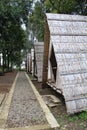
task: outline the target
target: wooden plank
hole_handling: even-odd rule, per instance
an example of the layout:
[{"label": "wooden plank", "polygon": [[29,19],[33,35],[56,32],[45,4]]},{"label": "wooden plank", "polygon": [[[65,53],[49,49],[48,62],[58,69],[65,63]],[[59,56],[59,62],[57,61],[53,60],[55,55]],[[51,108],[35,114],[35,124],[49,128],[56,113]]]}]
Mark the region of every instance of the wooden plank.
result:
[{"label": "wooden plank", "polygon": [[50,38],[50,34],[47,22],[46,20],[45,34],[44,39],[44,52],[43,65],[43,81],[42,79],[43,83],[44,84],[45,84],[47,80],[47,74],[48,62],[48,58],[49,50]]}]

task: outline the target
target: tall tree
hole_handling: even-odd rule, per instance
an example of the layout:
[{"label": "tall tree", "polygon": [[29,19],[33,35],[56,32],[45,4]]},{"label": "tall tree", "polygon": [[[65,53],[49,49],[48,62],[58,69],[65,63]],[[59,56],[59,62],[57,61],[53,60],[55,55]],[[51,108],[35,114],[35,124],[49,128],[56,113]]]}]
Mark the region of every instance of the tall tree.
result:
[{"label": "tall tree", "polygon": [[67,13],[65,14],[71,14],[75,9],[75,7],[77,4],[76,0],[46,0],[45,3],[46,7],[46,11],[49,12],[63,13],[63,14]]},{"label": "tall tree", "polygon": [[77,2],[76,10],[74,10],[78,13],[76,14],[87,15],[87,0],[76,0]]},{"label": "tall tree", "polygon": [[36,36],[38,40],[43,40],[44,38],[44,25],[45,21],[44,23],[45,19],[44,21],[45,17],[45,13],[54,13],[69,14],[79,14],[86,15],[87,13],[87,0],[41,0],[37,2],[36,1],[34,9],[32,15],[31,13],[30,22],[28,23],[32,23],[29,25],[31,26],[31,30],[33,30],[33,35],[35,35]]},{"label": "tall tree", "polygon": [[44,22],[45,24],[44,19],[45,18],[44,15],[45,17],[44,10],[45,9],[44,6],[43,2],[37,1],[35,4],[34,9],[31,15],[29,23],[31,27],[32,32],[33,30],[33,35],[37,37],[36,38],[40,41],[42,41],[44,37]]},{"label": "tall tree", "polygon": [[64,13],[62,14],[66,13],[67,14],[72,14],[72,13],[76,14],[80,14],[85,15],[87,14],[87,0],[45,0],[44,3],[45,3],[46,11],[47,12]]},{"label": "tall tree", "polygon": [[[0,3],[0,53],[3,53],[3,70],[6,65],[8,65],[8,69],[9,67],[9,60],[12,64],[13,62],[13,56],[15,60],[16,54],[20,56],[20,54],[19,54],[22,48],[23,49],[25,46],[25,42],[26,36],[24,31],[21,27],[22,24],[25,24],[27,28],[28,18],[28,16],[31,10],[31,6],[32,2],[31,0],[21,0],[17,1],[13,0],[1,0]],[[5,63],[8,62],[8,64]]]}]

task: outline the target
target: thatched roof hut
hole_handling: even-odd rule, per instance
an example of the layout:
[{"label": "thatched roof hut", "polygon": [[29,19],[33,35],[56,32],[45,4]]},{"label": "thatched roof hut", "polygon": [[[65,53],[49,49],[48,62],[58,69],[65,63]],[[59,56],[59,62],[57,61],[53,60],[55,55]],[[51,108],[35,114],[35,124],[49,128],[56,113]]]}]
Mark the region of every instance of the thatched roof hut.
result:
[{"label": "thatched roof hut", "polygon": [[39,42],[34,44],[35,53],[35,57],[36,65],[35,63],[36,71],[36,75],[38,79],[38,82],[42,82],[42,77],[43,63],[43,57],[44,43],[43,42]]},{"label": "thatched roof hut", "polygon": [[87,18],[86,16],[58,14],[46,14],[46,23],[45,36],[44,53],[43,72],[43,83],[44,85],[47,81],[52,87],[52,88],[59,92],[63,94],[65,99],[67,110],[68,113],[74,113],[87,109]]}]

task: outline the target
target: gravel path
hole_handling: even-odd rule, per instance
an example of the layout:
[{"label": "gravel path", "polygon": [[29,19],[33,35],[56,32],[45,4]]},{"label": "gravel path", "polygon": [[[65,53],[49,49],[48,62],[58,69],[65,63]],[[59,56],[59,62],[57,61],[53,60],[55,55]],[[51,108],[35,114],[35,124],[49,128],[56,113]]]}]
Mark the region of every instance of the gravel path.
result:
[{"label": "gravel path", "polygon": [[27,79],[24,72],[20,72],[18,77],[16,85],[12,99],[11,105],[10,108],[8,117],[6,125],[7,128],[21,127],[28,126],[36,125],[41,124],[47,124],[47,121],[43,112],[39,104],[39,103],[36,98],[35,94],[33,92],[32,88],[31,88]]}]

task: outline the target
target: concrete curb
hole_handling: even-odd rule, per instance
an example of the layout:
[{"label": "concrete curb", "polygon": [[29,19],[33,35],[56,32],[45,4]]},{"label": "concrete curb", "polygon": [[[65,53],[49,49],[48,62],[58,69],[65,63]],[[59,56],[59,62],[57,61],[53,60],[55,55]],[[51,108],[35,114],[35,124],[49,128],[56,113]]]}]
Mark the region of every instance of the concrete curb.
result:
[{"label": "concrete curb", "polygon": [[34,125],[36,126],[30,126],[24,127],[12,128],[8,128],[4,130],[54,130],[52,129],[51,129],[49,125]]},{"label": "concrete curb", "polygon": [[25,72],[25,74],[26,76],[29,82],[29,83],[33,90],[36,96],[37,100],[38,100],[40,105],[42,109],[45,114],[47,120],[51,128],[59,128],[60,126],[56,120],[51,112],[43,100],[39,93],[36,89],[29,77]]},{"label": "concrete curb", "polygon": [[7,119],[8,115],[11,102],[12,97],[14,90],[15,86],[19,73],[16,75],[16,77],[12,85],[12,87],[9,93],[5,103],[3,107],[3,109],[0,115],[0,129],[2,130],[6,127],[5,126]]}]

